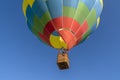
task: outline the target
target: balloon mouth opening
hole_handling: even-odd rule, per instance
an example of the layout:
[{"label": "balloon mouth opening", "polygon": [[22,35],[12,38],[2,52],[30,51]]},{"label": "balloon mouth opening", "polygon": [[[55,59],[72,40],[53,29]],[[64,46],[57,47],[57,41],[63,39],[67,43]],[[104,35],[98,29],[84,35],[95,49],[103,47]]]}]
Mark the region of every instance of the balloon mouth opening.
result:
[{"label": "balloon mouth opening", "polygon": [[[70,29],[66,28],[62,28],[58,30],[58,32],[60,35],[63,41],[66,43],[67,47],[67,48],[64,49],[69,50],[75,46],[76,42],[75,32],[74,32]],[[67,37],[67,38],[66,39],[66,37]]]}]

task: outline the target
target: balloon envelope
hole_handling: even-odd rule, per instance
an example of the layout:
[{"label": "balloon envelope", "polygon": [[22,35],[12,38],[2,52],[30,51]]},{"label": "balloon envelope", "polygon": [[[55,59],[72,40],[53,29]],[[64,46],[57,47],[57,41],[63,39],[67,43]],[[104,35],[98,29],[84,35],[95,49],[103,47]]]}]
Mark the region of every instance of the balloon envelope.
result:
[{"label": "balloon envelope", "polygon": [[58,49],[64,48],[66,49],[70,49],[75,46],[79,44],[83,41],[95,30],[96,30],[99,24],[100,20],[100,15],[102,11],[103,7],[103,0],[23,0],[23,11],[26,18],[27,23],[30,30],[44,43]]}]

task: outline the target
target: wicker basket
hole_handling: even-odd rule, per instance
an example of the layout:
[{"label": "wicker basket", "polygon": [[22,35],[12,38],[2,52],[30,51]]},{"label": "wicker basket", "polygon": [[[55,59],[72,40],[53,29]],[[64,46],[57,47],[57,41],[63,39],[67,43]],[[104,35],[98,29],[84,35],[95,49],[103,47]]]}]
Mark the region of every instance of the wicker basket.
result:
[{"label": "wicker basket", "polygon": [[64,69],[68,69],[69,67],[69,61],[68,54],[66,53],[61,53],[63,54],[59,53],[58,56],[57,60],[57,64],[59,68],[59,69],[63,70]]}]

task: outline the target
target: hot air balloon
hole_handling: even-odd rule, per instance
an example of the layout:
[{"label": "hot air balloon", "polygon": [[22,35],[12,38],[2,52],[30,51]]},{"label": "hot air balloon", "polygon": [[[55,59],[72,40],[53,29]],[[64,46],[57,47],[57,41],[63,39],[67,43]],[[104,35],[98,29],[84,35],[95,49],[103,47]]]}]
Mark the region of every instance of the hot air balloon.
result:
[{"label": "hot air balloon", "polygon": [[23,9],[24,15],[26,19],[27,24],[29,28],[34,35],[38,37],[38,39],[47,45],[48,45],[58,50],[59,54],[58,53],[58,58],[57,63],[59,68],[62,69],[67,69],[69,68],[69,64],[68,51],[74,47],[78,45],[88,38],[90,34],[94,32],[98,27],[100,20],[100,15],[102,11],[103,7],[103,0],[23,0]]}]

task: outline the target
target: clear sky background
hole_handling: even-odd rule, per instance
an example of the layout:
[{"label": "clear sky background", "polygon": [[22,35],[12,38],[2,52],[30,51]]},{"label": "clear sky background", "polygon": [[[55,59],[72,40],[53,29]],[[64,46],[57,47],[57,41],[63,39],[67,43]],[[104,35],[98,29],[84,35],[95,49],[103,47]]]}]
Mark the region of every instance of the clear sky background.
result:
[{"label": "clear sky background", "polygon": [[25,21],[22,10],[22,0],[0,0],[0,80],[120,80],[120,0],[104,0],[104,9],[101,16],[101,22],[99,27],[98,30],[91,35],[90,38],[80,45],[72,49],[69,54],[70,59],[70,63],[71,65],[69,70],[61,71],[58,68],[56,64],[57,52],[58,51],[54,49],[45,45],[38,40],[31,32],[28,28]]}]

